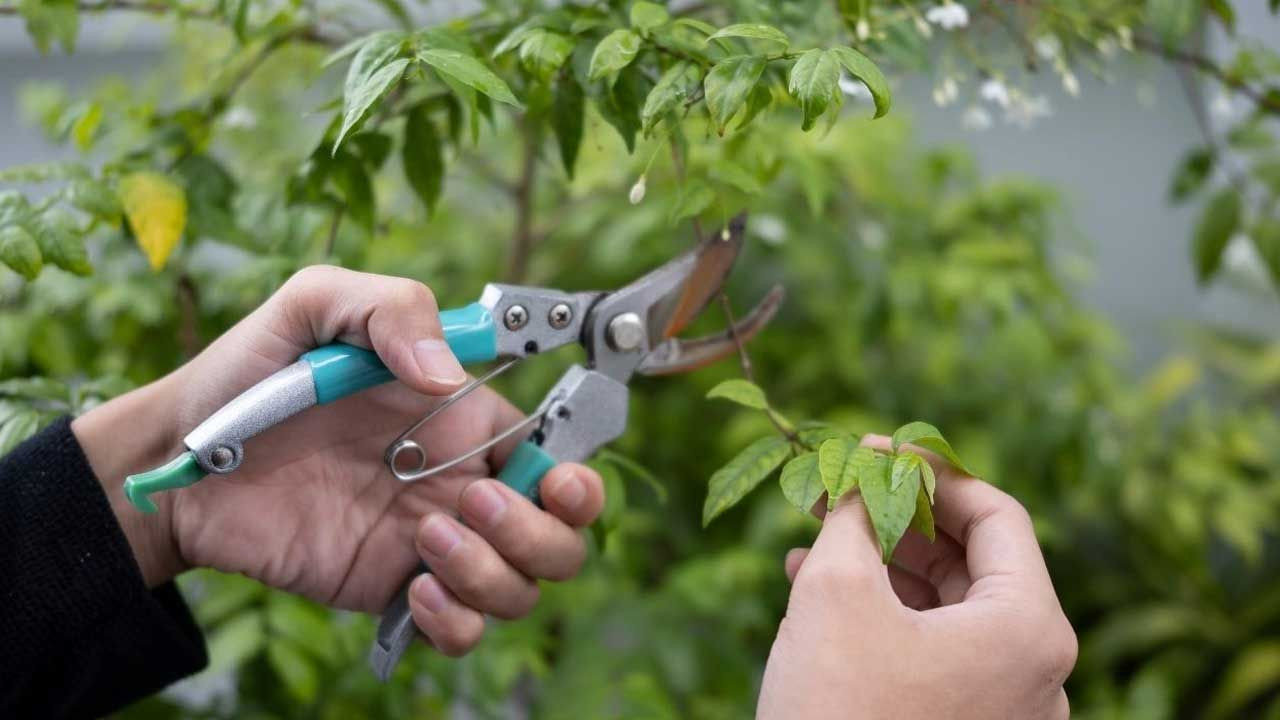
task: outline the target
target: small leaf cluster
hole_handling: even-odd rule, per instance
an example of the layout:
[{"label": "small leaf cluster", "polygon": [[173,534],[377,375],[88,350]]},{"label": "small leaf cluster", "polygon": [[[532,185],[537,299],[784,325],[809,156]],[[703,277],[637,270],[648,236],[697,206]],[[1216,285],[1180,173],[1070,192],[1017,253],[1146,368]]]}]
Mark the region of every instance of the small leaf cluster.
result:
[{"label": "small leaf cluster", "polygon": [[767,413],[780,433],[761,438],[748,445],[710,478],[703,514],[704,527],[744,498],[781,467],[779,482],[784,497],[799,510],[808,514],[825,494],[827,510],[833,509],[846,494],[857,491],[873,525],[884,563],[889,564],[895,548],[909,527],[933,541],[935,537],[933,514],[936,486],[935,471],[929,460],[906,445],[929,450],[961,472],[972,475],[937,428],[919,420],[902,426],[893,433],[890,451],[861,446],[857,436],[825,423],[807,423],[795,427],[771,406],[762,388],[745,379],[731,379],[718,384],[706,395]]},{"label": "small leaf cluster", "polygon": [[42,427],[58,417],[69,414],[76,415],[86,411],[108,399],[131,389],[131,384],[119,377],[104,377],[84,382],[66,382],[44,377],[28,377],[0,381],[0,456],[7,453]]}]

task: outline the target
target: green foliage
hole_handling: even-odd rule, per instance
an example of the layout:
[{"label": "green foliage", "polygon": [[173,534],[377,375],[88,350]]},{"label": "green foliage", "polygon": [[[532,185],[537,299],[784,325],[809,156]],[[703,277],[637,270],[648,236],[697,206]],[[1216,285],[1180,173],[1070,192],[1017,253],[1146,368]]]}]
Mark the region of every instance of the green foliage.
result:
[{"label": "green foliage", "polygon": [[[769,3],[484,5],[473,14],[423,29],[410,26],[399,2],[377,2],[374,33],[359,38],[306,3],[181,2],[153,10],[176,18],[173,51],[147,78],[110,79],[74,91],[32,82],[22,95],[28,118],[78,159],[0,170],[0,234],[18,226],[33,238],[43,266],[34,280],[0,269],[0,451],[59,416],[82,410],[124,386],[158,379],[258,305],[297,268],[321,261],[428,281],[446,306],[468,302],[493,279],[572,289],[615,287],[688,246],[693,218],[709,233],[740,209],[750,209],[750,246],[732,276],[735,302],[783,281],[791,293],[777,320],[750,344],[753,367],[773,404],[741,413],[702,397],[735,372],[731,364],[636,385],[627,436],[595,459],[609,494],[582,577],[545,587],[537,611],[521,622],[493,623],[476,653],[454,661],[416,647],[387,686],[363,670],[373,620],[302,603],[239,577],[197,572],[181,578],[219,666],[194,682],[228,680],[229,703],[201,704],[175,690],[123,712],[122,717],[748,717],[761,668],[787,600],[782,553],[811,541],[817,522],[806,515],[825,492],[820,448],[923,417],[947,430],[948,446],[1029,507],[1064,606],[1082,639],[1081,661],[1069,684],[1074,715],[1083,719],[1266,716],[1279,685],[1268,667],[1280,626],[1277,543],[1280,357],[1275,341],[1199,327],[1182,354],[1144,378],[1130,372],[1114,327],[1078,303],[1049,258],[1080,264],[1079,247],[1049,230],[1058,207],[1051,189],[1016,179],[983,183],[961,149],[922,150],[895,112],[873,124],[861,119],[890,106],[884,77],[923,71],[976,93],[981,75],[1026,94],[1033,63],[1040,77],[1106,69],[1111,57],[1166,49],[1154,26],[1179,34],[1178,3],[1086,1],[983,9],[965,27],[920,34],[916,20],[934,3]],[[1221,69],[1247,112],[1180,166],[1170,194],[1191,203],[1239,190],[1237,237],[1246,236],[1280,283],[1274,117],[1275,51],[1241,40]],[[889,473],[852,479],[889,546],[913,500],[909,527],[930,534],[932,474],[906,451],[869,462]],[[158,270],[151,270],[121,189],[134,173],[159,173],[180,190],[187,218]],[[77,5],[27,0],[18,5],[41,48],[72,45]],[[548,355],[501,387],[519,407],[532,408],[563,367]],[[735,110],[708,90],[737,57],[764,67]],[[717,521],[703,530],[707,476],[758,440],[767,450],[718,483]],[[636,52],[610,76],[592,74],[592,57],[607,36],[622,32]],[[842,73],[871,90],[870,102],[840,92]],[[1051,37],[1061,49],[1051,60],[1027,52]],[[777,470],[783,492],[749,493]],[[634,206],[626,193],[643,175],[647,192]],[[825,114],[830,133],[805,133]],[[366,79],[347,92],[353,66]]]}]

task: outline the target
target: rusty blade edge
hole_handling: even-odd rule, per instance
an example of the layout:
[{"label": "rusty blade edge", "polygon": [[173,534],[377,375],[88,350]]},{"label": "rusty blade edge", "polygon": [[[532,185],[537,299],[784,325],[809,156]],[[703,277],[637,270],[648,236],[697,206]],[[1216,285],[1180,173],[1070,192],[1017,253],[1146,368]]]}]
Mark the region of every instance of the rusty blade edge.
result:
[{"label": "rusty blade edge", "polygon": [[708,234],[698,250],[698,260],[685,283],[682,292],[670,308],[670,314],[659,335],[664,339],[673,337],[683,330],[710,302],[719,293],[743,246],[746,214],[741,213],[730,220],[728,227],[729,237],[722,240],[719,232]]},{"label": "rusty blade edge", "polygon": [[750,312],[735,323],[732,330],[728,329],[716,334],[686,340],[671,338],[658,345],[644,359],[636,371],[649,376],[675,374],[699,369],[737,352],[734,333],[742,344],[746,344],[773,319],[785,295],[783,286],[775,285]]}]

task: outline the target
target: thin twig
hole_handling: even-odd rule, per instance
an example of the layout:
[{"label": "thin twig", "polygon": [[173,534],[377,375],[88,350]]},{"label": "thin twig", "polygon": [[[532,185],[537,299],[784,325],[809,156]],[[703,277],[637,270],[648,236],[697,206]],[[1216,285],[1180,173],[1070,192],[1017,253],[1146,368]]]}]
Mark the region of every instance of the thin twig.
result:
[{"label": "thin twig", "polygon": [[333,255],[335,248],[337,236],[344,216],[345,207],[341,206],[335,208],[331,221],[324,248],[324,259],[327,261]]},{"label": "thin twig", "polygon": [[511,244],[511,253],[507,273],[508,282],[521,283],[527,274],[534,240],[533,225],[533,207],[539,139],[536,127],[526,118],[521,118],[522,140],[522,153],[520,175],[514,187],[514,196],[516,215]]},{"label": "thin twig", "polygon": [[1204,109],[1203,99],[1187,66],[1180,65],[1174,69],[1179,79],[1184,97],[1189,105],[1197,125],[1204,138],[1206,144],[1215,156],[1221,157],[1223,166],[1231,183],[1239,190],[1243,192],[1246,183],[1229,154],[1223,151],[1213,132]]},{"label": "thin twig", "polygon": [[202,346],[202,341],[199,329],[198,302],[198,290],[192,278],[186,271],[182,271],[177,277],[175,287],[180,316],[179,340],[184,357],[191,358],[198,354]]},{"label": "thin twig", "polygon": [[1230,74],[1211,59],[1195,52],[1172,47],[1152,39],[1135,35],[1133,42],[1134,47],[1148,53],[1195,68],[1201,72],[1212,77],[1227,87],[1238,92],[1252,100],[1258,108],[1273,114],[1280,114],[1280,96],[1261,91]]}]

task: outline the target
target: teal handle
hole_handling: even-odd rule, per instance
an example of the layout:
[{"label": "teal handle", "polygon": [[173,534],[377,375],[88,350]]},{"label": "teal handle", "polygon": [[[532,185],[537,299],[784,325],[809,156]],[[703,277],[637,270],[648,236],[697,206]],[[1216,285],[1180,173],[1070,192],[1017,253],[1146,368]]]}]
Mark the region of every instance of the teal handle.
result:
[{"label": "teal handle", "polygon": [[[393,376],[373,351],[341,343],[331,343],[303,354],[300,359],[307,361],[311,367],[318,404],[325,404],[372,386],[392,380]],[[463,307],[442,311],[440,317],[446,341],[459,361],[464,364],[490,361],[496,357],[496,327],[491,313],[477,302]]]},{"label": "teal handle", "polygon": [[540,506],[539,485],[541,479],[557,462],[538,445],[526,440],[517,446],[496,478]]}]

